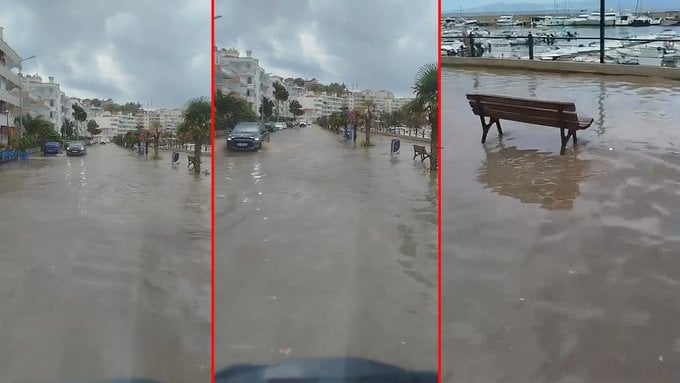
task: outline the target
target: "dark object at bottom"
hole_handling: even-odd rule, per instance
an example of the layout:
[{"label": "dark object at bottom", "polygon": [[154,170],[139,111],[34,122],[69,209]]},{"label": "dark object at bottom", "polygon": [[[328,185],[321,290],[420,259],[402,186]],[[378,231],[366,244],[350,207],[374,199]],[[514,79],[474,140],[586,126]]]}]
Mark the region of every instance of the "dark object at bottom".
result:
[{"label": "dark object at bottom", "polygon": [[214,383],[338,383],[437,383],[437,376],[436,372],[419,372],[406,370],[395,366],[362,358],[314,358],[290,360],[279,364],[269,366],[265,365],[235,365],[216,373]]}]

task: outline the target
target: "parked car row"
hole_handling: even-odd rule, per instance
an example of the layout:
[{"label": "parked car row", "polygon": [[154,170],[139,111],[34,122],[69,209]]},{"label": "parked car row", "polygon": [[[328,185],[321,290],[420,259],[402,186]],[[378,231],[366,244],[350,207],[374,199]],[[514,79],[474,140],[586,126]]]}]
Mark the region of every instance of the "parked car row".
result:
[{"label": "parked car row", "polygon": [[[67,156],[81,156],[87,154],[87,150],[85,142],[81,141],[70,141],[65,144],[64,147]],[[42,150],[44,155],[55,155],[59,154],[63,152],[62,145],[57,142],[46,142],[43,146]]]}]

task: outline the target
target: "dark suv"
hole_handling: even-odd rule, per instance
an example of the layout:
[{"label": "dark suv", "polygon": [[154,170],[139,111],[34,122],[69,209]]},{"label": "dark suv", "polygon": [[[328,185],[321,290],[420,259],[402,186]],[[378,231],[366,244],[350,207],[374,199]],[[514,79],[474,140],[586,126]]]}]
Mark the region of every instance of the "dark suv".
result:
[{"label": "dark suv", "polygon": [[262,148],[263,141],[269,141],[269,133],[266,129],[264,124],[260,122],[240,122],[231,131],[227,138],[227,150],[249,150],[256,151]]}]

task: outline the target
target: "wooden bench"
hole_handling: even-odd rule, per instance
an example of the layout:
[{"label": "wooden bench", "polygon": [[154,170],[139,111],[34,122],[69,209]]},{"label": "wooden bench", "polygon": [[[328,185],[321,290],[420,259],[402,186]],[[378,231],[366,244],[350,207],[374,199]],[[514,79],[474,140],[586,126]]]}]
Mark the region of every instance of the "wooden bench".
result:
[{"label": "wooden bench", "polygon": [[[500,136],[504,135],[500,123],[501,119],[531,124],[560,128],[561,136],[561,146],[560,155],[564,154],[567,143],[571,137],[575,146],[577,142],[576,131],[589,128],[594,120],[590,118],[579,118],[576,112],[575,104],[567,102],[543,101],[529,99],[479,94],[468,94],[467,98],[474,114],[480,116],[483,132],[481,142],[485,142],[490,127],[495,124]],[[488,116],[489,122],[484,121]]]},{"label": "wooden bench", "polygon": [[[194,156],[187,156],[188,160],[188,163],[187,167],[192,168],[195,166],[196,162],[196,157]],[[200,165],[202,162],[199,162]],[[198,160],[200,161],[200,159]]]},{"label": "wooden bench", "polygon": [[419,155],[421,158],[421,162],[430,157],[430,156],[429,152],[428,154],[425,147],[420,145],[413,145],[414,153],[413,159],[415,160]]}]

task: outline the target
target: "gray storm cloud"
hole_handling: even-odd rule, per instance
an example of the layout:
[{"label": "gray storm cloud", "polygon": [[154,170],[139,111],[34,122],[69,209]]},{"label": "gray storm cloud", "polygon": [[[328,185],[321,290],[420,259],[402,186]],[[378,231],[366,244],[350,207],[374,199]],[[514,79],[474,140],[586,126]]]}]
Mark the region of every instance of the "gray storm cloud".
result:
[{"label": "gray storm cloud", "polygon": [[229,0],[215,0],[216,14],[223,16],[215,22],[215,44],[221,48],[237,47],[241,52],[250,49],[266,71],[285,76],[315,78],[325,83],[343,82],[349,86],[356,82],[360,89],[382,89],[394,91],[397,95],[410,96],[412,92],[411,87],[417,71],[423,64],[437,61],[437,31],[438,27],[437,0],[373,0],[369,1],[349,0],[338,1],[308,0],[275,1],[261,0],[247,1]]},{"label": "gray storm cloud", "polygon": [[38,73],[45,79],[49,76],[54,76],[68,96],[110,98],[118,102],[137,101],[143,104],[151,102],[154,107],[174,107],[183,105],[190,98],[210,95],[210,0],[187,1],[183,0],[145,1],[68,1],[34,0],[13,1],[3,0],[1,4],[0,24],[4,29],[4,39],[22,58],[37,54],[37,58],[23,63],[23,73]]}]

